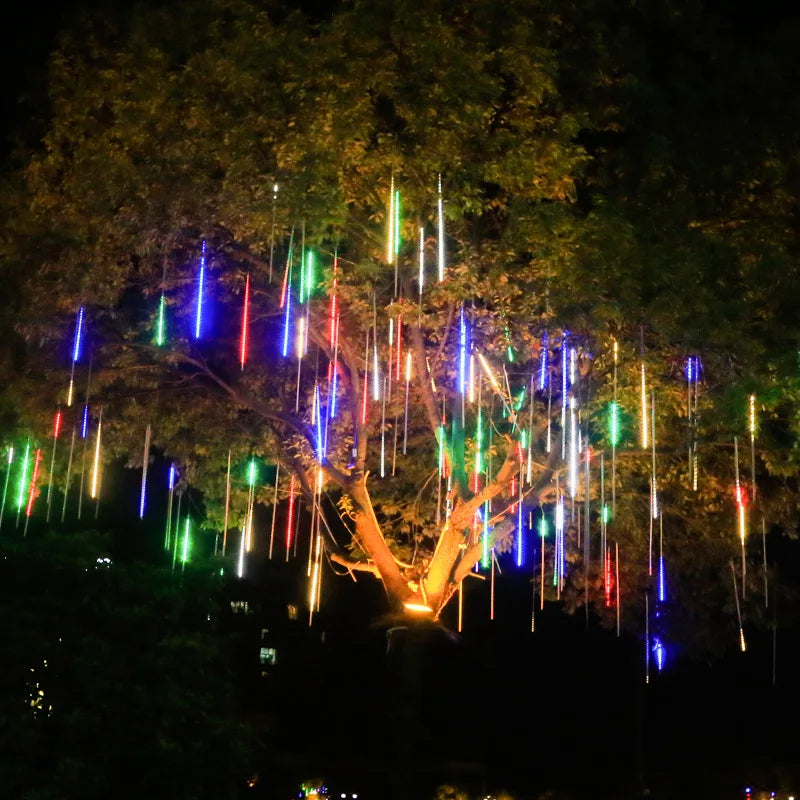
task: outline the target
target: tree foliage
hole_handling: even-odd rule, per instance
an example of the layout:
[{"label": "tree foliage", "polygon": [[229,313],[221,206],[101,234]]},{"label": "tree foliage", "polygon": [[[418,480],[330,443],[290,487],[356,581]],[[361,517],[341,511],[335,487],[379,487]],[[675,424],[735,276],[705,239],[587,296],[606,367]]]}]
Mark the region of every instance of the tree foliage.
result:
[{"label": "tree foliage", "polygon": [[0,622],[4,635],[0,716],[3,757],[0,761],[5,795],[18,798],[107,797],[111,786],[116,796],[237,797],[245,778],[247,752],[244,727],[235,717],[236,704],[231,671],[217,625],[216,588],[205,576],[188,572],[183,585],[165,579],[160,568],[115,562],[103,536],[89,533],[51,536],[4,544]]},{"label": "tree foliage", "polygon": [[[342,412],[330,423],[321,503],[333,529],[323,537],[331,558],[353,570],[357,562],[381,576],[393,606],[419,599],[440,613],[481,553],[474,512],[490,499],[497,549],[508,547],[514,478],[519,476],[522,430],[531,441],[531,481],[523,481],[528,509],[550,508],[566,484],[560,453],[561,341],[576,349],[578,379],[570,391],[579,409],[581,435],[592,451],[590,532],[595,536],[601,511],[599,452],[603,451],[608,494],[610,451],[605,418],[612,397],[613,341],[619,348],[617,388],[624,426],[617,454],[615,511],[608,537],[620,543],[623,594],[638,599],[647,589],[651,456],[638,445],[641,363],[656,405],[657,471],[668,561],[681,601],[698,593],[710,607],[734,610],[726,565],[737,553],[733,436],[746,453],[748,395],[758,398],[758,496],[749,524],[795,532],[798,327],[790,304],[799,280],[794,264],[797,136],[791,125],[782,67],[791,54],[781,33],[744,59],[723,25],[693,2],[622,6],[604,2],[345,3],[322,22],[239,0],[139,10],[117,23],[92,21],[64,39],[51,61],[51,125],[23,171],[9,177],[2,268],[18,286],[16,372],[7,385],[6,404],[26,396],[24,420],[46,431],[46,416],[62,397],[76,307],[88,307],[93,397],[104,406],[108,446],[117,456],[139,452],[145,419],[153,423],[155,445],[181,464],[184,480],[205,491],[210,525],[221,525],[226,455],[255,453],[291,472],[308,505],[316,494],[314,386],[327,401],[329,363],[337,362]],[[377,477],[382,428],[391,447],[403,434],[404,388],[401,377],[385,405],[369,400],[366,423],[359,418],[376,334],[383,381],[389,366],[388,324],[401,328],[403,353],[413,356],[407,455],[396,453],[384,478]],[[484,458],[493,464],[474,486],[477,405],[463,403],[457,388],[459,318],[464,309],[475,348],[521,402],[510,415],[487,378],[483,380]],[[300,253],[314,252],[322,268],[307,306],[309,349],[298,377],[297,358],[282,358],[281,280],[288,263],[297,277]],[[606,614],[596,539],[586,573],[576,538],[567,544],[570,566],[563,594],[571,607],[589,597]],[[703,362],[697,416],[699,483],[694,491],[686,466],[690,431],[684,370],[689,355]],[[193,341],[194,290],[201,241],[208,242],[208,336]],[[392,180],[402,195],[401,245],[396,268],[386,263],[387,210]],[[251,358],[243,371],[238,364],[239,314],[247,275],[252,279]],[[438,175],[443,185],[447,277],[435,282]],[[437,434],[444,417],[441,438],[451,480],[442,484],[450,519],[437,510]],[[330,338],[327,319],[335,259],[340,319],[338,349]],[[161,292],[166,297],[169,347],[156,347],[152,333]],[[420,227],[429,278],[420,303],[416,284]],[[529,392],[546,351],[553,390]],[[240,480],[234,491],[235,518],[241,519],[247,490]],[[261,488],[257,500],[272,503],[272,487]]]}]

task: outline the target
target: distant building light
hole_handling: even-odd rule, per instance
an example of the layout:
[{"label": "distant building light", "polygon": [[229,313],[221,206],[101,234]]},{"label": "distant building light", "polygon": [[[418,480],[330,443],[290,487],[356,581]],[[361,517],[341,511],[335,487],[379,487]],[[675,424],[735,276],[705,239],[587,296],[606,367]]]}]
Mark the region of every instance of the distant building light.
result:
[{"label": "distant building light", "polygon": [[297,605],[291,604],[287,604],[287,615],[290,620],[298,620],[298,609]]},{"label": "distant building light", "polygon": [[260,647],[260,663],[263,664],[276,665],[276,649],[271,647]]}]

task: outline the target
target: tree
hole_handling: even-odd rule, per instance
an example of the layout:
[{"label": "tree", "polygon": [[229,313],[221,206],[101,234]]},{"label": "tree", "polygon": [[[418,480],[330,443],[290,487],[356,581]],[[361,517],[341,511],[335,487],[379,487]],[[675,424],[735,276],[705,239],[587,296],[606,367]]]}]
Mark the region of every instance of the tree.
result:
[{"label": "tree", "polygon": [[6,796],[20,798],[107,797],[111,786],[117,796],[238,797],[249,757],[245,726],[236,719],[234,677],[225,650],[225,640],[218,630],[219,611],[216,601],[220,582],[190,569],[182,584],[164,579],[161,567],[117,562],[105,537],[94,533],[30,537],[24,542],[4,542],[0,617],[5,643],[2,656],[2,759],[0,765]]},{"label": "tree", "polygon": [[[663,512],[669,562],[689,578],[677,592],[711,592],[711,604],[733,611],[727,561],[737,558],[733,435],[742,449],[741,486],[749,485],[747,395],[758,393],[759,509],[770,523],[793,531],[795,461],[786,440],[794,431],[794,356],[772,351],[773,336],[796,341],[798,331],[783,299],[798,283],[786,227],[773,226],[775,203],[786,211],[795,195],[781,160],[730,141],[720,178],[686,156],[692,126],[649,75],[640,31],[656,23],[660,39],[692,29],[697,18],[679,3],[618,18],[601,1],[588,8],[521,0],[512,3],[345,3],[323,23],[236,1],[140,10],[118,24],[92,22],[64,40],[51,61],[51,129],[15,183],[2,261],[20,283],[20,306],[37,310],[15,324],[25,344],[24,369],[11,380],[7,398],[27,393],[26,416],[44,431],[46,410],[63,399],[76,308],[86,307],[94,408],[103,407],[105,445],[115,456],[140,452],[145,420],[153,425],[153,444],[180,464],[184,480],[205,492],[209,526],[222,527],[226,453],[259,455],[282,470],[312,513],[310,553],[326,551],[334,565],[379,576],[393,609],[440,614],[477,563],[535,538],[540,509],[570,516],[556,548],[556,582],[546,590],[613,617],[609,567],[619,542],[624,594],[638,599],[652,586],[654,507]],[[704,379],[687,407],[684,367],[700,356]],[[237,521],[245,516],[247,489],[240,480],[233,493]],[[686,456],[698,455],[703,478],[694,491]],[[754,275],[769,267],[781,282],[756,286]],[[701,31],[716,53],[725,53],[712,26]],[[616,402],[618,432],[604,430],[611,402]],[[241,340],[243,306],[248,309],[249,354]],[[200,261],[204,270],[202,320],[197,298]],[[271,486],[256,491],[256,502],[273,503]],[[744,193],[771,180],[781,191]],[[78,362],[77,382],[85,386],[89,364]],[[471,391],[464,386],[464,371],[479,374]],[[157,332],[163,303],[167,344]],[[417,278],[420,257],[426,274],[420,295]],[[754,328],[745,341],[734,331],[744,325]],[[437,279],[441,249],[446,273]]]}]

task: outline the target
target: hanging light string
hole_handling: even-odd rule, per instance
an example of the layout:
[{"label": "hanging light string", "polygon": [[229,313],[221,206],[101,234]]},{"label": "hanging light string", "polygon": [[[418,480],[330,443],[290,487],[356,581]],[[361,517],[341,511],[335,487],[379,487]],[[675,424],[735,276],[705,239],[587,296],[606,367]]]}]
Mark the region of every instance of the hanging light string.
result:
[{"label": "hanging light string", "polygon": [[422,302],[422,297],[425,279],[425,255],[424,253],[425,247],[424,228],[420,226],[419,231],[418,266],[418,285],[420,309]]},{"label": "hanging light string", "polygon": [[248,359],[249,349],[249,344],[248,339],[249,333],[250,279],[250,274],[248,273],[245,278],[245,282],[242,311],[239,357],[242,372]]},{"label": "hanging light string", "polygon": [[438,233],[437,240],[438,281],[443,282],[445,275],[445,243],[444,216],[443,209],[442,178],[440,173],[438,179],[437,210],[437,229]]},{"label": "hanging light string", "polygon": [[226,481],[225,484],[225,500],[223,526],[222,556],[225,556],[227,548],[227,537],[229,526],[229,520],[231,493],[231,474],[232,452],[229,448],[227,456]]},{"label": "hanging light string", "polygon": [[77,431],[77,419],[73,423],[70,441],[63,497],[62,500],[61,523],[63,524],[65,520],[71,477],[75,443]]},{"label": "hanging light string", "polygon": [[731,560],[730,565],[732,578],[737,618],[739,629],[739,642],[741,652],[746,652],[746,644],[744,635],[739,595],[736,578],[736,573],[733,562]]},{"label": "hanging light string", "polygon": [[389,204],[387,212],[387,229],[386,252],[386,263],[390,265],[394,263],[396,250],[395,247],[395,186],[394,175],[392,174],[390,181]]},{"label": "hanging light string", "polygon": [[75,367],[81,356],[82,352],[82,348],[85,310],[81,305],[77,313],[73,341],[70,378],[66,401],[66,406],[71,408],[74,398],[74,385]]},{"label": "hanging light string", "polygon": [[[80,519],[82,514],[82,510],[86,469],[86,463],[89,440],[88,436],[90,424],[89,405],[93,359],[90,357],[81,427],[80,435],[83,442],[82,450],[80,479],[78,495],[77,518]],[[65,508],[66,504],[66,493],[68,493],[68,487],[70,476],[68,472],[67,479],[67,487],[65,490]],[[64,512],[62,508],[62,517]]]},{"label": "hanging light string", "polygon": [[744,489],[740,481],[739,458],[738,437],[734,437],[735,479],[735,496],[737,508],[737,524],[741,550],[742,599],[746,598],[746,550],[745,546],[746,532],[746,511],[745,513],[746,499]]},{"label": "hanging light string", "polygon": [[15,526],[18,527],[22,510],[25,503],[26,491],[29,485],[29,475],[30,463],[31,443],[29,438],[26,442],[25,450],[21,466],[18,486],[17,503],[16,501],[17,511]]},{"label": "hanging light string", "polygon": [[273,183],[272,206],[272,219],[270,239],[270,248],[269,263],[268,280],[271,285],[273,276],[274,244],[275,244],[276,220],[276,216],[277,200],[279,188],[278,183]]},{"label": "hanging light string", "polygon": [[281,353],[284,358],[288,357],[292,323],[292,276],[294,252],[294,228],[292,228],[290,235],[287,257],[282,285],[280,307],[284,312]]},{"label": "hanging light string", "polygon": [[9,483],[13,464],[15,451],[13,445],[8,447],[6,462],[6,472],[2,497],[2,501],[0,504],[0,531],[2,527],[7,499]]},{"label": "hanging light string", "polygon": [[617,448],[620,438],[620,431],[619,408],[617,394],[618,350],[619,350],[618,343],[616,339],[613,340],[613,368],[612,391],[612,401],[609,416],[609,436],[611,445],[612,453],[611,488],[611,498],[612,518],[616,518],[616,454]]},{"label": "hanging light string", "polygon": [[148,423],[145,433],[143,458],[139,506],[139,520],[144,518],[146,504],[147,478],[150,454],[151,436],[151,427]]},{"label": "hanging light string", "polygon": [[174,495],[177,477],[177,470],[174,462],[170,464],[168,475],[168,493],[166,517],[164,544],[164,548],[168,553],[171,548],[171,538]]},{"label": "hanging light string", "polygon": [[27,536],[28,525],[33,509],[34,504],[37,494],[37,484],[39,476],[42,453],[41,448],[37,448],[35,452],[34,459],[33,472],[28,493],[28,498],[25,515],[26,517],[24,528],[23,536]]},{"label": "hanging light string", "polygon": [[203,240],[201,246],[201,254],[197,282],[194,334],[195,341],[201,339],[203,332],[203,316],[206,273],[206,241]]},{"label": "hanging light string", "polygon": [[[372,401],[379,402],[381,398],[381,379],[379,363],[377,324],[376,295],[374,289],[372,295],[373,307],[372,330]],[[390,317],[389,338],[389,352],[391,358],[391,350],[393,327],[393,321]],[[388,371],[391,372],[391,366]]]},{"label": "hanging light string", "polygon": [[753,503],[755,503],[757,495],[755,468],[755,442],[757,426],[756,421],[756,396],[751,394],[749,397],[749,412],[748,416],[750,439],[750,455],[751,477],[751,490]]},{"label": "hanging light string", "polygon": [[406,354],[405,377],[405,389],[404,412],[403,444],[402,449],[403,456],[407,454],[408,428],[409,395],[411,376],[412,378],[412,353],[410,348]]},{"label": "hanging light string", "polygon": [[56,413],[54,418],[52,440],[53,440],[49,472],[46,508],[46,523],[50,521],[52,494],[53,488],[53,482],[57,443],[62,429],[63,419],[62,411],[59,409]]},{"label": "hanging light string", "polygon": [[96,434],[92,473],[90,488],[90,497],[93,499],[99,499],[101,480],[101,456],[102,434],[103,410],[101,407]]}]

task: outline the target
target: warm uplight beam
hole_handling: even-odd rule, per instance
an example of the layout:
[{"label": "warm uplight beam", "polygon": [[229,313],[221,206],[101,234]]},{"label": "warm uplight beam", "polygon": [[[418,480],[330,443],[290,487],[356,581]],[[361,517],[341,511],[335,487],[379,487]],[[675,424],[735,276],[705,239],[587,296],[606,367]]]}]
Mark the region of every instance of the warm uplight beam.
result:
[{"label": "warm uplight beam", "polygon": [[411,602],[404,602],[404,607],[408,612],[416,614],[433,614],[433,609],[429,605],[421,603]]}]

